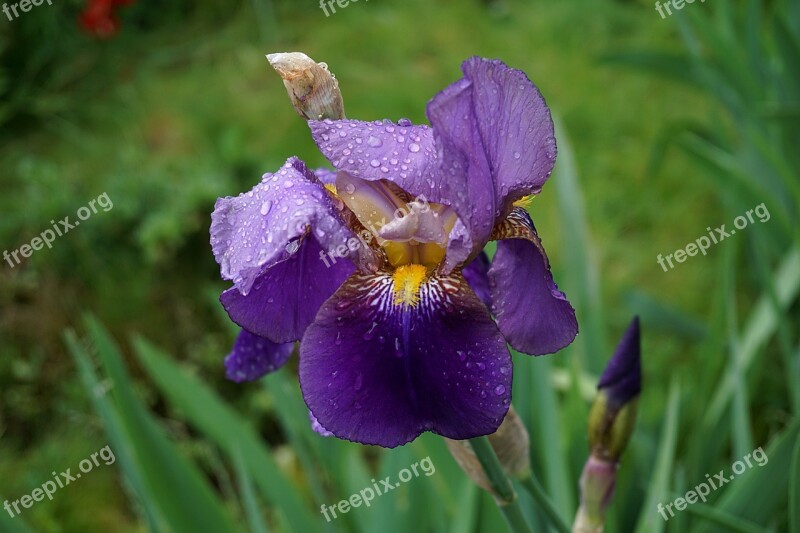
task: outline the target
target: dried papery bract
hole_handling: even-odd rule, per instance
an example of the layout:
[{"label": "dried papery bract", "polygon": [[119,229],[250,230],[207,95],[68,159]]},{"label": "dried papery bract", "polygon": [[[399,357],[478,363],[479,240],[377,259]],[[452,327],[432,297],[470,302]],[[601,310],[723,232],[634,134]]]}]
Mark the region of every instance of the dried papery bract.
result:
[{"label": "dried papery bract", "polygon": [[317,63],[305,54],[298,52],[276,53],[267,55],[270,64],[278,73],[281,77],[294,107],[300,116],[307,120],[338,119],[345,118],[343,101],[336,78],[328,69],[326,63]]},{"label": "dried papery bract", "polygon": [[[499,429],[493,434],[488,436],[489,441],[506,473],[518,477],[523,477],[530,471],[529,448],[529,435],[521,420],[512,406]],[[492,493],[501,506],[504,502],[493,491],[485,472],[478,460],[469,442],[445,439],[447,447],[459,465],[472,481],[485,490]]]}]

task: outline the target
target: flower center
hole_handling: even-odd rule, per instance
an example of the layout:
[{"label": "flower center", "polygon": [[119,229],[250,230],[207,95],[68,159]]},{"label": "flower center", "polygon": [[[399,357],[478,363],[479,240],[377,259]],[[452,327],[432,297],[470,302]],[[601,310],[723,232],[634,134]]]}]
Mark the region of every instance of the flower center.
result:
[{"label": "flower center", "polygon": [[419,264],[406,264],[397,268],[394,272],[392,277],[393,283],[394,303],[398,305],[403,304],[414,307],[419,303],[419,291],[420,287],[427,277],[427,268]]},{"label": "flower center", "polygon": [[447,239],[449,233],[456,221],[456,214],[452,209],[441,204],[429,203],[423,195],[413,198],[405,191],[388,181],[366,181],[340,171],[337,175],[335,188],[338,196],[356,216],[360,223],[374,235],[378,243],[384,251],[389,262],[393,267],[412,266],[421,266],[431,270],[437,267],[444,258]]}]

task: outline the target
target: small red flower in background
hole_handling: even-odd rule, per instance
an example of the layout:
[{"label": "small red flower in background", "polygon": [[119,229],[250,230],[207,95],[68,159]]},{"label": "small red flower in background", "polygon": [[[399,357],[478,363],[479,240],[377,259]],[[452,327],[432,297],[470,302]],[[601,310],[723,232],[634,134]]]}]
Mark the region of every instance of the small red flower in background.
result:
[{"label": "small red flower in background", "polygon": [[109,38],[116,34],[120,26],[119,20],[114,11],[115,7],[119,6],[132,4],[135,0],[89,0],[84,10],[80,15],[79,20],[81,27],[93,36],[99,38]]}]

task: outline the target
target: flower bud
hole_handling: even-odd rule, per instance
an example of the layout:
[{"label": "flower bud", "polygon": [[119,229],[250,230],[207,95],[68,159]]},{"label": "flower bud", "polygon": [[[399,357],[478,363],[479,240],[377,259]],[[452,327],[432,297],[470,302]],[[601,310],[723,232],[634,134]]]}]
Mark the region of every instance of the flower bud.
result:
[{"label": "flower bud", "polygon": [[581,503],[573,525],[573,533],[602,533],[607,509],[613,496],[619,459],[627,445],[635,422],[638,396],[641,390],[640,338],[639,319],[635,317],[623,336],[614,355],[602,375],[598,385],[599,392],[589,415],[589,437],[591,453],[585,465],[580,481]]},{"label": "flower bud", "polygon": [[343,101],[336,78],[328,69],[326,63],[317,63],[305,54],[298,52],[268,54],[267,58],[271,65],[282,78],[292,104],[300,116],[307,120],[338,119],[345,119]]},{"label": "flower bud", "polygon": [[589,421],[589,440],[594,455],[616,462],[626,447],[635,422],[638,396],[641,389],[640,341],[639,321],[637,316],[629,326],[601,377],[598,387],[599,392],[590,412]]}]

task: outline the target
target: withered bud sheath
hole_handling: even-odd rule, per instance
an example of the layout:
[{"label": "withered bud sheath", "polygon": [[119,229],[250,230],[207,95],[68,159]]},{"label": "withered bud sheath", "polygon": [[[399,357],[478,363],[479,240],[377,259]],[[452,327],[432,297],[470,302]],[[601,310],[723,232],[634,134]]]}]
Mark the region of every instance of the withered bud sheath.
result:
[{"label": "withered bud sheath", "polygon": [[[529,448],[529,435],[521,420],[512,406],[509,410],[502,424],[494,434],[488,436],[488,440],[495,452],[505,472],[510,476],[523,477],[530,471]],[[461,468],[473,482],[485,490],[493,494],[499,504],[503,504],[502,500],[493,490],[484,470],[478,460],[469,442],[445,439],[447,447]]]},{"label": "withered bud sheath", "polygon": [[287,90],[290,100],[298,114],[306,120],[341,119],[345,118],[343,100],[337,81],[325,63],[317,63],[305,54],[300,52],[286,52],[266,55],[270,64],[280,75]]},{"label": "withered bud sheath", "polygon": [[614,355],[607,366],[598,385],[598,394],[590,413],[588,429],[591,452],[580,479],[581,503],[573,525],[573,533],[603,533],[606,511],[613,497],[619,460],[628,443],[635,423],[637,403],[641,388],[641,357],[639,319],[635,317],[623,336]]}]

